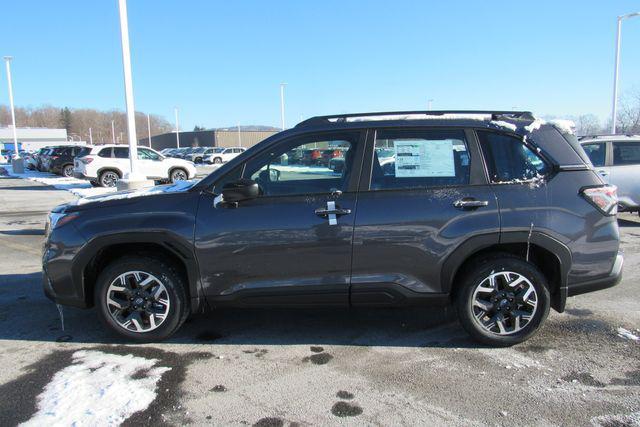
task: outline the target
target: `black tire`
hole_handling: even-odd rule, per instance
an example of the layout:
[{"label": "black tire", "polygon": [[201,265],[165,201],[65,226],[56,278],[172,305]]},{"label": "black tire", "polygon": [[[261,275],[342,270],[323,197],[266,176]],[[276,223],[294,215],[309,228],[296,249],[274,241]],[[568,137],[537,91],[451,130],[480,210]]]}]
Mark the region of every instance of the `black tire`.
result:
[{"label": "black tire", "polygon": [[171,170],[169,180],[171,183],[175,183],[176,181],[180,181],[187,180],[188,178],[188,173],[185,169],[181,168],[176,168]]},{"label": "black tire", "polygon": [[[460,322],[465,330],[476,340],[484,344],[496,347],[507,347],[523,342],[532,336],[542,326],[548,315],[550,307],[550,295],[545,277],[536,266],[519,257],[504,253],[482,258],[468,267],[463,274],[460,284],[455,293],[455,304]],[[532,287],[535,291],[536,307],[526,324],[518,332],[501,333],[502,329],[494,332],[481,326],[475,315],[481,314],[485,311],[474,306],[474,294],[479,286],[491,276],[507,274],[503,272],[511,272],[527,279],[520,286]],[[493,296],[486,294],[497,300],[491,304],[492,309],[485,312],[488,324],[511,325],[515,331],[513,318],[507,317],[513,313],[521,313],[522,309],[532,309],[524,303],[516,308],[511,304],[518,304],[518,295],[511,299],[498,294]],[[491,322],[496,316],[500,318],[500,322]],[[515,299],[512,303],[506,302]]]},{"label": "black tire", "polygon": [[96,180],[89,180],[90,184],[94,187],[99,187],[100,185],[100,183]]},{"label": "black tire", "polygon": [[203,162],[203,161],[202,157],[198,157],[194,159],[194,163],[199,164]]},{"label": "black tire", "polygon": [[61,171],[61,175],[65,177],[73,177],[74,170],[74,166],[71,164],[66,164],[68,165],[64,165]]},{"label": "black tire", "polygon": [[217,157],[213,159],[213,164],[220,164],[222,163],[222,159],[219,157]]},{"label": "black tire", "polygon": [[121,177],[119,173],[113,170],[105,170],[100,173],[98,179],[100,186],[105,187],[115,187],[117,184],[117,182]]},{"label": "black tire", "polygon": [[[152,256],[129,256],[114,261],[101,271],[96,282],[95,293],[95,302],[101,319],[111,331],[129,340],[140,342],[154,342],[166,339],[175,333],[188,317],[189,311],[185,280],[170,263]],[[164,320],[154,329],[144,332],[137,332],[127,329],[119,324],[109,310],[107,303],[107,293],[110,285],[121,275],[131,271],[140,271],[154,276],[160,280],[165,287],[169,303],[169,309]]]}]

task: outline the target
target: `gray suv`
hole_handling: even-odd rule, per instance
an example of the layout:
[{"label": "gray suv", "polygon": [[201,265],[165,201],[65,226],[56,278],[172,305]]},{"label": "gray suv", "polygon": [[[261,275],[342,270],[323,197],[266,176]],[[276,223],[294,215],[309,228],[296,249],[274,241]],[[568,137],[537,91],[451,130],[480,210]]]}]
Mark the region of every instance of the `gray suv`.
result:
[{"label": "gray suv", "polygon": [[[535,119],[528,112],[426,112],[378,113],[314,117],[269,138],[229,161],[200,181],[88,198],[57,207],[49,216],[43,257],[44,292],[57,303],[92,308],[110,329],[134,341],[157,341],[171,336],[190,314],[225,306],[344,307],[454,304],[464,328],[479,341],[500,347],[527,340],[542,325],[551,308],[563,312],[568,297],[613,286],[621,279],[623,259],[619,251],[616,191],[599,177],[577,139],[562,127]],[[311,150],[340,151],[344,163],[338,171],[324,164],[304,164],[286,153]]]},{"label": "gray suv", "polygon": [[640,213],[640,135],[603,135],[580,138],[580,143],[589,157],[595,169],[603,178],[606,182],[616,186],[619,200],[618,211],[635,212]]}]

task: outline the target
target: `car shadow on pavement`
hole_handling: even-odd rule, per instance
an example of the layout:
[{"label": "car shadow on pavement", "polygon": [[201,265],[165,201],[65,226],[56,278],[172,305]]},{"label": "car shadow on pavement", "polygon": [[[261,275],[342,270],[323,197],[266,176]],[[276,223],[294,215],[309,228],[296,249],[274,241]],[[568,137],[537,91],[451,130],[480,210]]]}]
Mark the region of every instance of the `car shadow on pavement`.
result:
[{"label": "car shadow on pavement", "polygon": [[640,222],[633,221],[628,219],[620,218],[619,216],[618,221],[619,228],[620,227],[638,227],[640,226]]},{"label": "car shadow on pavement", "polygon": [[[192,316],[167,342],[172,344],[199,345],[207,346],[214,345],[336,345],[404,347],[478,347],[454,320],[456,315],[451,308],[422,307],[418,308],[374,309],[321,309],[317,308],[297,309],[282,309],[226,308]],[[64,327],[57,306],[43,295],[40,271],[26,274],[0,275],[0,340],[67,342],[94,344],[132,344],[108,331],[93,309],[86,310],[69,307],[63,307]]]}]

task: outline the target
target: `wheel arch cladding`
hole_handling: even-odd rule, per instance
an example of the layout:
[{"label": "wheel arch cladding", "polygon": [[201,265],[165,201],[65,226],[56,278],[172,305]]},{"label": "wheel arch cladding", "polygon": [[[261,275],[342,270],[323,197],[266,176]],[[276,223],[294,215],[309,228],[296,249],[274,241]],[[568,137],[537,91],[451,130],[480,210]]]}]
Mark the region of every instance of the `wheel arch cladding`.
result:
[{"label": "wheel arch cladding", "polygon": [[85,301],[88,307],[94,306],[94,292],[96,279],[105,266],[119,258],[125,257],[129,254],[141,255],[156,258],[172,265],[185,281],[187,297],[192,310],[197,310],[201,302],[200,294],[197,287],[198,279],[197,265],[194,257],[182,245],[164,240],[159,236],[140,236],[134,237],[129,235],[118,238],[111,237],[91,244],[90,255],[85,256],[80,264],[79,269],[74,275],[80,275]]},{"label": "wheel arch cladding", "polygon": [[569,249],[561,243],[545,234],[533,232],[528,244],[528,232],[516,232],[512,233],[504,233],[499,244],[481,244],[481,240],[473,241],[473,238],[463,244],[450,255],[443,265],[442,282],[443,290],[455,296],[457,284],[467,268],[481,258],[490,256],[497,253],[506,253],[526,260],[528,251],[529,261],[537,267],[546,278],[551,296],[551,304],[554,309],[561,312],[564,308],[566,298],[567,278],[571,265],[571,255]]}]

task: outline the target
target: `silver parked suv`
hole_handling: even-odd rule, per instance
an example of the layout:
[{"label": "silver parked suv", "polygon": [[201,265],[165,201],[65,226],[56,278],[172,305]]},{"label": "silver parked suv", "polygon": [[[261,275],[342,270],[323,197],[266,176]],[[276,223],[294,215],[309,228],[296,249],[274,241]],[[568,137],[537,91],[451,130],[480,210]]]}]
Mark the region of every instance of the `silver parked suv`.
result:
[{"label": "silver parked suv", "polygon": [[634,212],[640,213],[640,135],[604,135],[602,136],[589,136],[581,138],[580,143],[589,157],[595,169],[607,183],[618,186],[619,211]]}]

